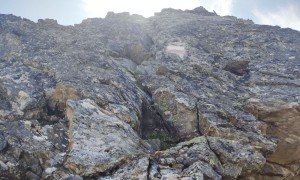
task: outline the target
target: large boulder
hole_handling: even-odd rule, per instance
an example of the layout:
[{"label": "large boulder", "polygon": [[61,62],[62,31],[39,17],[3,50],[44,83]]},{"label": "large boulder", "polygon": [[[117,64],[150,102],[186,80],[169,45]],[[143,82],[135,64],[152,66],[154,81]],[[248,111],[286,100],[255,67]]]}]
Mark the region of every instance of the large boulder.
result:
[{"label": "large boulder", "polygon": [[93,101],[86,99],[87,100],[75,101],[68,100],[66,114],[68,122],[68,133],[69,141],[67,158],[65,159],[64,166],[79,175],[84,176],[91,176],[95,174],[111,171],[141,156],[147,156],[148,152],[147,147],[132,128],[126,123],[120,120],[110,113],[98,107]]}]

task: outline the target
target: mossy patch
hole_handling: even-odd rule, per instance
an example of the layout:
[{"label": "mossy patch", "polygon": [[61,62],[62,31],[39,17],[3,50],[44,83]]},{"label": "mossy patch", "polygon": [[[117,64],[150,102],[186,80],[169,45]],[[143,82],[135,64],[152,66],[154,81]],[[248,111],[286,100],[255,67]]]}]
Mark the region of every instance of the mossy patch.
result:
[{"label": "mossy patch", "polygon": [[157,69],[156,74],[157,75],[166,75],[169,71],[166,67],[162,66],[161,66]]},{"label": "mossy patch", "polygon": [[155,131],[149,135],[149,139],[159,139],[161,142],[161,150],[165,150],[176,145],[177,143],[176,139],[170,135],[164,132],[159,132]]}]

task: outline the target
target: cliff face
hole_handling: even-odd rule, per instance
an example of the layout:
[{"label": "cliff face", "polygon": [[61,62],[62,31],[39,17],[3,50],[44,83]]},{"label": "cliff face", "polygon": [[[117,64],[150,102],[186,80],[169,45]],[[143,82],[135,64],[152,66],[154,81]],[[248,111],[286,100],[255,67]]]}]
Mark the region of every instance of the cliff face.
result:
[{"label": "cliff face", "polygon": [[300,166],[300,33],[294,30],[268,26],[257,25],[252,22],[227,16],[221,17],[200,7],[193,10],[186,11],[167,9],[148,19],[138,15],[108,13],[105,19],[88,19],[75,26],[60,26],[53,20],[41,20],[37,23],[11,15],[0,15],[0,179],[196,179],[298,179]]}]

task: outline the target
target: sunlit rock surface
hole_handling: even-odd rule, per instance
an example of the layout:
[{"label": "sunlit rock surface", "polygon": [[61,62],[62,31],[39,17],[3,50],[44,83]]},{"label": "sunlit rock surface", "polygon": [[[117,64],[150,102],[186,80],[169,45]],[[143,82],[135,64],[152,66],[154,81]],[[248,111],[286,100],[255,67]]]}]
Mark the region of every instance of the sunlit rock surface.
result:
[{"label": "sunlit rock surface", "polygon": [[37,23],[11,15],[0,15],[0,179],[180,179],[299,179],[300,167],[300,107],[300,33],[294,30],[255,24],[251,21],[229,16],[219,16],[200,7],[193,10],[184,11],[171,9],[165,9],[149,18],[127,13],[108,13],[104,19],[98,18],[85,19],[81,24],[70,26],[62,26],[52,19],[39,20]]}]

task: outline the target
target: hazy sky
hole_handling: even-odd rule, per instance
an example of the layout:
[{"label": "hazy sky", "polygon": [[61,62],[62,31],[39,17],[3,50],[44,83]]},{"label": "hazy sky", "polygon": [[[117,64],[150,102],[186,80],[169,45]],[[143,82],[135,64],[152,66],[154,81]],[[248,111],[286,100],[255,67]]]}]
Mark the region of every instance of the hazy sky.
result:
[{"label": "hazy sky", "polygon": [[34,20],[47,18],[56,19],[60,24],[69,25],[78,24],[84,19],[91,17],[104,17],[108,11],[121,12],[125,11],[142,15],[146,17],[152,16],[154,12],[158,12],[163,8],[167,8],[171,7],[177,9],[192,9],[199,6],[203,6],[210,11],[214,10],[220,15],[231,15],[246,19],[251,19],[256,23],[263,24],[278,25],[282,27],[289,27],[300,31],[300,0],[105,0],[25,0],[0,0],[0,14],[12,14]]}]

